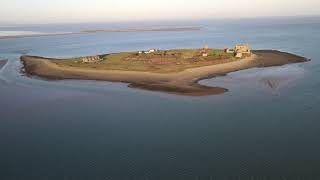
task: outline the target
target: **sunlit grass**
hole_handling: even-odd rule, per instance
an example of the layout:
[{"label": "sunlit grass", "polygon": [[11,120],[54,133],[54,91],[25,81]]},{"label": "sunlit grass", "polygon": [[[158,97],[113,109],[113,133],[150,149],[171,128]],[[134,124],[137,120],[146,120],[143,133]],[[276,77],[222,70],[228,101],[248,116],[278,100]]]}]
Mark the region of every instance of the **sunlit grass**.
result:
[{"label": "sunlit grass", "polygon": [[[77,58],[61,60],[53,60],[54,63],[60,66],[67,67],[73,67],[94,69],[105,70],[112,70],[135,71],[153,72],[160,73],[164,73],[179,72],[189,68],[192,68],[204,66],[224,63],[236,60],[233,55],[225,53],[223,50],[217,49],[208,49],[208,57],[202,57],[199,49],[178,49],[176,50],[159,51],[153,54],[138,54],[138,52],[129,52],[117,53],[103,56],[101,61],[94,63],[82,63],[81,58]],[[161,60],[159,61],[166,62],[162,64],[153,62],[157,58]],[[130,60],[130,58],[140,58],[137,60]]]}]

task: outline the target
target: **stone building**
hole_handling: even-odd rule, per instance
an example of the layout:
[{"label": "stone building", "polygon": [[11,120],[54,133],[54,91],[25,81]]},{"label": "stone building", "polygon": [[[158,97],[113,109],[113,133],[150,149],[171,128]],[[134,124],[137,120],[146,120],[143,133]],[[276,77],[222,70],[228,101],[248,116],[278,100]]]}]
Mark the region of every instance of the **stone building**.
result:
[{"label": "stone building", "polygon": [[82,57],[81,60],[83,63],[91,63],[98,62],[102,60],[99,56],[89,56],[85,57]]},{"label": "stone building", "polygon": [[234,49],[226,48],[225,51],[227,53],[231,53],[229,54],[234,53],[235,53],[235,50]]},{"label": "stone building", "polygon": [[234,49],[228,49],[230,48],[225,49],[225,52],[228,53],[232,53],[236,56],[235,57],[239,58],[252,56],[251,55],[251,50],[249,45],[247,44],[245,45],[236,45]]},{"label": "stone building", "polygon": [[251,56],[251,50],[248,44],[246,45],[236,45],[235,49],[236,57],[240,58],[244,57],[248,57]]},{"label": "stone building", "polygon": [[206,57],[208,56],[209,50],[208,44],[207,46],[206,44],[203,49],[202,48],[200,52],[201,56]]}]

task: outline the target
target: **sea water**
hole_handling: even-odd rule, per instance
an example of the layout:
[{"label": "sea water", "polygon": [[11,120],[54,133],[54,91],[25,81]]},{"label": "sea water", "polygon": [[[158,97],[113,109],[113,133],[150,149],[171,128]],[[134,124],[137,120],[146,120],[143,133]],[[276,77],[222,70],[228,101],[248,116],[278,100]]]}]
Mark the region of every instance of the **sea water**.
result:
[{"label": "sea water", "polygon": [[[0,31],[37,32],[47,33],[80,31],[88,29],[171,26],[200,26],[204,28],[200,31],[172,32],[140,32],[106,33],[5,39],[0,39],[0,59],[8,59],[7,63],[0,71],[0,179],[9,180],[28,179],[37,180],[76,179],[212,179],[216,177],[245,177],[258,176],[280,178],[286,176],[320,176],[320,130],[320,78],[320,43],[320,17],[315,17],[296,18],[224,20],[212,20],[185,22],[98,23],[77,24],[1,26]],[[82,81],[78,80],[50,81],[25,76],[20,70],[22,66],[18,58],[22,55],[34,55],[50,57],[72,57],[126,51],[136,51],[149,49],[198,48],[207,44],[211,47],[232,47],[237,43],[248,43],[255,49],[275,49],[300,55],[312,59],[306,63],[286,65],[281,67],[257,68],[231,73],[226,76],[203,80],[201,84],[224,87],[230,90],[226,93],[221,95],[198,97],[179,96],[162,93],[128,88],[127,84],[98,81]]]}]

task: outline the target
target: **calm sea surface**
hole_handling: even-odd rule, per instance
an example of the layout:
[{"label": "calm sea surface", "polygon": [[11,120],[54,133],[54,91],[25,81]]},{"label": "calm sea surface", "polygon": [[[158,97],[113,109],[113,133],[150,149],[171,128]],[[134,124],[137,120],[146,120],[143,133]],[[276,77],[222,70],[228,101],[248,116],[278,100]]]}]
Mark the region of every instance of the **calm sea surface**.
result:
[{"label": "calm sea surface", "polygon": [[[284,176],[320,176],[320,32],[320,18],[250,19],[246,20],[175,22],[142,23],[134,24],[84,24],[60,25],[1,26],[0,31],[7,33],[11,31],[30,32],[67,32],[88,29],[130,27],[152,27],[172,25],[203,26],[204,30],[189,32],[151,32],[103,33],[66,36],[38,37],[0,40],[0,59],[8,59],[8,63],[0,70],[0,180],[55,180],[146,179],[210,179],[210,177],[263,176],[279,177]],[[206,42],[211,47],[230,47],[239,42],[250,43],[254,49],[276,49],[301,55],[311,59],[311,62],[263,69],[253,69],[232,73],[227,76],[200,81],[209,86],[220,86],[228,88],[230,92],[217,96],[195,97],[178,96],[128,88],[126,84],[94,81],[46,81],[35,78],[29,78],[20,73],[21,65],[18,58],[23,54],[53,57],[68,57],[126,51],[134,51],[152,48],[166,49],[179,48],[201,48]]]}]

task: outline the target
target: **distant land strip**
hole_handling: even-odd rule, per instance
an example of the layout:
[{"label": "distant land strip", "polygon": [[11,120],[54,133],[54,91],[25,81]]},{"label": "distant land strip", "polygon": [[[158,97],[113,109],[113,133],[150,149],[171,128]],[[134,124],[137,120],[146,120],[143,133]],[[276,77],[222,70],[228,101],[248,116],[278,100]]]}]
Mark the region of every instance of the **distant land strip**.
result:
[{"label": "distant land strip", "polygon": [[14,35],[4,36],[0,36],[0,39],[22,38],[29,37],[36,37],[51,36],[70,35],[90,34],[97,33],[120,32],[118,33],[125,32],[170,32],[189,31],[198,31],[202,29],[202,27],[165,27],[161,28],[136,28],[116,29],[100,29],[88,30],[84,30],[77,32],[70,32],[52,33],[48,33],[20,35]]}]

